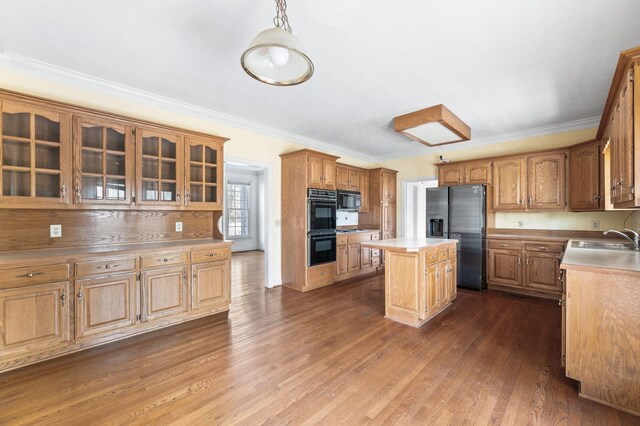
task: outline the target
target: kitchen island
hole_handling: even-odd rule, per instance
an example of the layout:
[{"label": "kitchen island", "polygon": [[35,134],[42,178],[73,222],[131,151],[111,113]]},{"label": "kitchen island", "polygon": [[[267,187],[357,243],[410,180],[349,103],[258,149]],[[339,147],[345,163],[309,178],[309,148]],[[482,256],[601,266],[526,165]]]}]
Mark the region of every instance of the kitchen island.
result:
[{"label": "kitchen island", "polygon": [[457,293],[457,240],[426,238],[396,238],[361,243],[361,247],[367,247],[384,250],[385,268],[385,317],[415,327],[421,326],[447,308],[455,298]]},{"label": "kitchen island", "polygon": [[616,249],[626,244],[618,240],[596,240],[570,240],[563,258],[561,267],[565,274],[566,283],[563,296],[563,348],[567,376],[580,382],[580,396],[603,403],[640,416],[640,252],[630,249]]}]

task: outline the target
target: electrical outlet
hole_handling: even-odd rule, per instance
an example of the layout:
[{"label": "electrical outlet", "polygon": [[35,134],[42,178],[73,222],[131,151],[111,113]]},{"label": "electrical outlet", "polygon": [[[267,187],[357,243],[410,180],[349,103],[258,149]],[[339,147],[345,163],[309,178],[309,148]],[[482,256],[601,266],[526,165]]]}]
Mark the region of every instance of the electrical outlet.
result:
[{"label": "electrical outlet", "polygon": [[62,237],[62,225],[58,224],[56,225],[50,225],[50,238],[57,238]]},{"label": "electrical outlet", "polygon": [[519,220],[517,223],[518,228],[524,228],[524,220]]},{"label": "electrical outlet", "polygon": [[183,228],[182,226],[182,222],[175,222],[175,232],[182,232]]},{"label": "electrical outlet", "polygon": [[596,220],[592,220],[591,223],[591,229],[594,230],[599,230],[600,228],[600,222]]}]

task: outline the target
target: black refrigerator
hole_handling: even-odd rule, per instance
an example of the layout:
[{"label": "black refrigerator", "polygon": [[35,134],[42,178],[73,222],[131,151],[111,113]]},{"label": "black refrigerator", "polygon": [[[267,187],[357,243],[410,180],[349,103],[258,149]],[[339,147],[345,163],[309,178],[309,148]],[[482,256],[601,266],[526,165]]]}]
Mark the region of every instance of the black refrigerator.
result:
[{"label": "black refrigerator", "polygon": [[486,286],[485,263],[486,233],[486,185],[466,185],[462,186],[426,188],[426,236],[430,238],[449,238],[458,240],[457,248],[458,252],[457,261],[458,265],[457,286],[477,290],[484,290]]}]

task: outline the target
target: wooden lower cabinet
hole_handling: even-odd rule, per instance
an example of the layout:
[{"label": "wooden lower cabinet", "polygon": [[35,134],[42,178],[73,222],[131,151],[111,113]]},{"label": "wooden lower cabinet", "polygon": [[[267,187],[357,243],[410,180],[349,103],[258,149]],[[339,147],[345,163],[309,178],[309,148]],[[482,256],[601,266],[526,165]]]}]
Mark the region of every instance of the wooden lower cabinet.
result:
[{"label": "wooden lower cabinet", "polygon": [[227,262],[222,261],[193,265],[192,269],[191,294],[191,310],[206,309],[210,309],[222,306],[228,306],[230,302],[230,291],[229,268]]},{"label": "wooden lower cabinet", "polygon": [[[455,255],[450,256],[448,246],[443,250],[429,248],[417,252],[409,252],[387,251],[387,264],[385,268],[385,317],[416,327],[419,327],[448,307],[457,296],[456,285],[457,260]],[[454,248],[453,253],[455,253],[455,242],[448,245]],[[439,257],[442,252],[443,258]]]},{"label": "wooden lower cabinet", "polygon": [[142,272],[141,276],[142,296],[142,321],[150,321],[187,311],[188,307],[187,288],[188,280],[187,269],[186,265],[181,267],[167,268]]},{"label": "wooden lower cabinet", "polygon": [[[230,243],[183,244],[174,252],[157,249],[111,250],[104,256],[79,251],[75,257],[61,262],[60,255],[52,251],[52,255],[20,260],[0,258],[0,373],[26,365],[181,322],[228,310],[230,301]],[[164,263],[183,260],[184,264],[146,269],[144,265],[154,264],[157,259]]]},{"label": "wooden lower cabinet", "polygon": [[336,260],[336,273],[338,276],[343,275],[348,273],[348,249],[346,244],[344,245],[337,245]]},{"label": "wooden lower cabinet", "polygon": [[360,244],[354,243],[356,244],[349,244],[347,247],[347,266],[348,272],[355,272],[360,270]]},{"label": "wooden lower cabinet", "polygon": [[493,283],[519,287],[523,287],[522,272],[522,251],[511,251],[489,250],[489,259],[488,264],[489,278],[489,282]]},{"label": "wooden lower cabinet", "polygon": [[75,336],[78,340],[82,338],[110,335],[135,325],[137,321],[136,314],[136,309],[138,302],[136,295],[136,277],[135,273],[108,276],[76,280],[75,287],[75,310]]},{"label": "wooden lower cabinet", "polygon": [[580,395],[585,397],[640,416],[640,358],[637,351],[640,346],[640,309],[638,309],[638,284],[640,280],[640,272],[617,270],[600,270],[570,265],[566,265],[566,306],[565,310],[566,366],[566,375],[571,378],[580,382]]},{"label": "wooden lower cabinet", "polygon": [[510,292],[555,299],[560,299],[562,291],[562,280],[560,274],[560,262],[564,251],[565,243],[556,241],[551,242],[535,240],[520,241],[495,239],[488,239],[487,268],[487,279],[489,288]]},{"label": "wooden lower cabinet", "polygon": [[0,359],[13,355],[33,354],[51,350],[64,345],[70,340],[70,282],[60,282],[0,290]]}]

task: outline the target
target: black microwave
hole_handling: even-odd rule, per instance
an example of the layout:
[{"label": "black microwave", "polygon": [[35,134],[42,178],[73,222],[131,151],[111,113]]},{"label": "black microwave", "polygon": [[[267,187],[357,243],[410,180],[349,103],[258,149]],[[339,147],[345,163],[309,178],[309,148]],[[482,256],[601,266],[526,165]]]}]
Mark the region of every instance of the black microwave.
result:
[{"label": "black microwave", "polygon": [[339,210],[358,211],[361,207],[362,204],[361,199],[361,193],[353,191],[345,191],[337,190],[337,209]]}]

